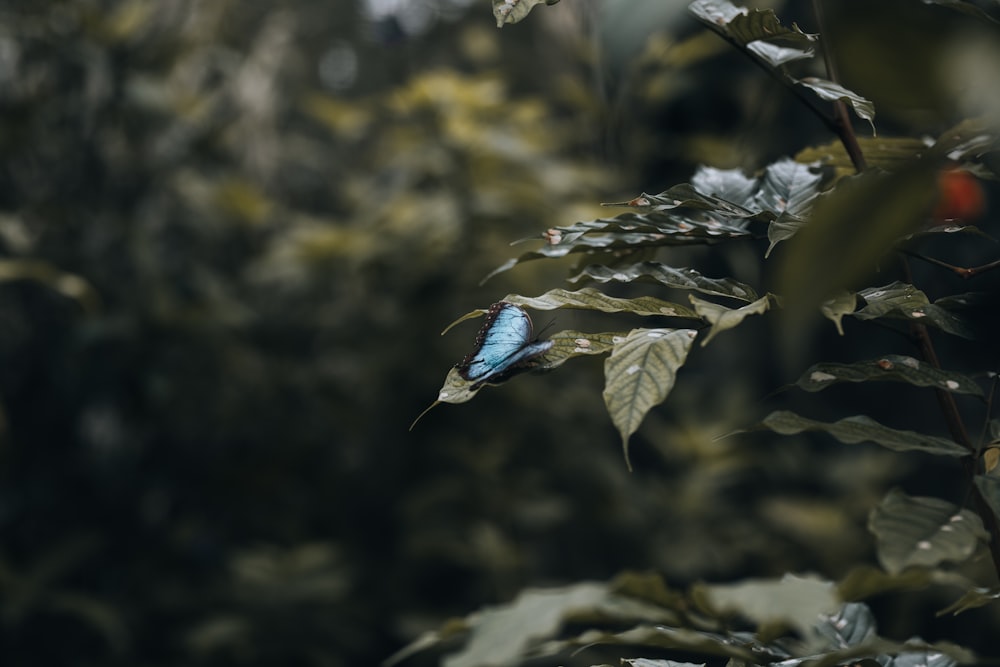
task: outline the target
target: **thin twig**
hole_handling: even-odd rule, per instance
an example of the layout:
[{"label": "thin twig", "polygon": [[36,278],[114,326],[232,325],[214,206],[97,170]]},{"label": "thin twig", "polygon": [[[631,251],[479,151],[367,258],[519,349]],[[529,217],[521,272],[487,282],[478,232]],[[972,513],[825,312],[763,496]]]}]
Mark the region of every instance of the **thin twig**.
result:
[{"label": "thin twig", "polygon": [[951,271],[960,277],[968,279],[995,269],[1000,269],[1000,260],[996,260],[992,262],[979,266],[969,268],[952,265],[943,261],[908,250],[901,250],[904,254]]},{"label": "thin twig", "polygon": [[[842,100],[838,100],[833,103],[834,111],[833,130],[837,135],[844,147],[855,169],[859,173],[865,170],[867,165],[852,125],[849,112],[846,103]],[[830,50],[826,47],[828,36],[822,5],[822,0],[813,0],[813,11],[820,34],[820,45],[829,80],[839,84],[839,76]]]}]

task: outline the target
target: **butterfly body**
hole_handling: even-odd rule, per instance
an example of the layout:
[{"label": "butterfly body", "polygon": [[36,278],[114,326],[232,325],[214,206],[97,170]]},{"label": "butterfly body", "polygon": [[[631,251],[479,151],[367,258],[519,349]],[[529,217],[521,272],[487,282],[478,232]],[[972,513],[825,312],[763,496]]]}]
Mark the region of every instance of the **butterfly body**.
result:
[{"label": "butterfly body", "polygon": [[502,301],[492,305],[487,313],[486,320],[477,336],[474,350],[456,366],[463,379],[473,382],[473,388],[489,383],[497,384],[520,372],[531,368],[531,361],[549,350],[553,346],[553,341],[540,341],[532,339],[533,328],[530,318],[523,308],[515,304]]}]

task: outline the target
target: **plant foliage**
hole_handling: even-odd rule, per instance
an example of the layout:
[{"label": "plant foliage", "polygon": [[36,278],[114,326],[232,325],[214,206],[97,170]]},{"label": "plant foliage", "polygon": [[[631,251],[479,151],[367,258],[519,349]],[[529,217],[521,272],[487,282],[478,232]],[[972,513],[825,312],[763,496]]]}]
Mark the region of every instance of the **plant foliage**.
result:
[{"label": "plant foliage", "polygon": [[[831,79],[797,73],[835,46],[793,24],[786,28],[772,10],[748,10],[724,0],[695,0],[689,8],[693,16],[777,80],[839,137],[835,143],[804,148],[795,159],[782,158],[749,176],[739,170],[700,167],[688,182],[612,205],[630,209],[618,215],[553,227],[537,238],[541,245],[501,265],[491,276],[529,261],[577,257],[570,281],[598,285],[573,292],[553,290],[535,299],[511,294],[504,299],[534,309],[566,308],[682,319],[676,326],[587,334],[576,331],[552,334],[553,348],[538,360],[538,369],[550,369],[579,354],[606,354],[603,397],[629,463],[629,440],[653,408],[684,384],[684,367],[711,341],[705,355],[737,343],[749,320],[776,317],[792,336],[806,336],[819,316],[832,320],[840,337],[861,337],[872,327],[897,333],[904,349],[885,351],[877,357],[813,363],[792,386],[807,391],[877,386],[935,392],[949,433],[928,433],[921,419],[912,419],[914,429],[891,428],[865,413],[824,421],[781,409],[761,419],[755,432],[789,435],[820,431],[845,444],[874,443],[903,456],[915,453],[954,472],[970,501],[968,508],[942,498],[908,495],[897,488],[871,507],[868,524],[881,570],[860,563],[839,582],[799,576],[669,591],[663,581],[636,583],[637,575],[627,574],[607,585],[587,583],[561,590],[529,591],[510,605],[468,617],[460,625],[470,638],[465,648],[445,659],[445,665],[505,665],[545,656],[612,646],[649,651],[650,657],[621,659],[625,665],[672,665],[670,657],[728,658],[732,664],[832,665],[859,664],[948,666],[976,660],[970,651],[947,642],[894,641],[878,636],[872,611],[860,599],[890,590],[947,582],[955,601],[940,613],[955,613],[995,602],[997,593],[951,570],[989,557],[1000,568],[999,493],[989,427],[977,439],[964,423],[985,406],[988,421],[997,375],[988,365],[991,314],[997,299],[948,290],[933,300],[920,284],[912,264],[974,278],[1000,266],[996,245],[989,239],[987,262],[972,270],[935,255],[940,246],[927,241],[952,233],[957,241],[981,245],[989,237],[965,220],[935,220],[938,175],[956,165],[985,179],[997,179],[1000,106],[992,119],[965,119],[932,138],[898,137],[859,140],[849,123],[848,110],[875,128],[874,102]],[[760,248],[760,262],[777,262],[771,281],[704,274],[700,268],[670,262],[694,247],[724,245]],[[979,349],[953,370],[942,366],[936,347]],[[600,290],[643,283],[664,297],[613,297]],[[448,377],[439,400],[471,398],[453,372]],[[988,23],[990,16],[966,3],[935,3]],[[685,291],[690,308],[669,299]],[[636,592],[660,590],[655,601]],[[959,408],[957,397],[975,402]]]}]

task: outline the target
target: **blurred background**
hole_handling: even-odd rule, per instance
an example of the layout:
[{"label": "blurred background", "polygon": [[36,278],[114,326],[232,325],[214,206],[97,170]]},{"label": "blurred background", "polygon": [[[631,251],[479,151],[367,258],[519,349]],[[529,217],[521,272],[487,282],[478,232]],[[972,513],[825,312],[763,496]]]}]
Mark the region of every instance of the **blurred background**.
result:
[{"label": "blurred background", "polygon": [[[513,292],[531,295],[562,286],[568,264],[531,263],[479,285],[481,278],[517,251],[509,243],[557,225],[610,214],[598,206],[685,181],[698,163],[751,170],[831,137],[773,82],[688,17],[684,1],[566,0],[498,32],[486,0],[72,0],[7,0],[0,5],[0,661],[5,665],[374,665],[423,631],[529,587],[608,578],[625,568],[658,570],[676,585],[805,570],[838,577],[851,562],[872,558],[863,522],[873,502],[914,468],[886,452],[796,441],[714,439],[763,415],[760,399],[796,375],[772,362],[767,322],[749,323],[741,344],[694,352],[669,403],[652,415],[631,444],[636,473],[629,475],[601,399],[601,360],[577,360],[551,375],[521,377],[462,406],[437,406],[409,433],[409,424],[435,397],[449,367],[470,351],[477,324],[438,334],[451,320]],[[939,131],[961,116],[961,108],[891,97],[877,102],[881,130]],[[764,245],[671,254],[665,260],[765,286],[756,264]],[[640,319],[591,320],[563,311],[535,315],[536,326],[620,330],[642,325]],[[967,29],[963,19],[919,6],[939,42]],[[781,16],[815,32],[806,4],[790,3]],[[851,38],[889,48],[875,19]],[[845,2],[831,26],[848,24],[856,7]],[[904,414],[924,404],[909,398],[894,409]],[[858,90],[871,96],[885,90],[869,80]]]}]

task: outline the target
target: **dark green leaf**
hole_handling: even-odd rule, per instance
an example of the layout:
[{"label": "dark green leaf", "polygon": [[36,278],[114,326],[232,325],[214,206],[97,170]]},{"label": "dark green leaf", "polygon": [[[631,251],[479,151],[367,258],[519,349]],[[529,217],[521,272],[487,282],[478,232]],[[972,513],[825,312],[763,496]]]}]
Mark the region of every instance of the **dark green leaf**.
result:
[{"label": "dark green leaf", "polygon": [[802,227],[808,221],[805,219],[786,212],[780,215],[769,224],[767,233],[769,242],[769,246],[765,253],[765,259],[769,257],[776,245],[793,237]]},{"label": "dark green leaf", "polygon": [[576,291],[553,289],[538,297],[526,297],[512,294],[504,297],[505,301],[540,310],[551,310],[559,308],[568,308],[592,310],[609,313],[627,312],[643,316],[655,316],[678,317],[693,319],[701,319],[697,313],[686,306],[661,300],[653,297],[639,297],[628,299],[611,297],[594,288],[583,288]]},{"label": "dark green leaf", "polygon": [[703,339],[701,344],[704,348],[718,333],[738,326],[747,316],[764,313],[770,308],[773,297],[766,295],[755,301],[739,308],[732,309],[689,295],[690,300],[694,306],[696,312],[710,324],[709,334]]},{"label": "dark green leaf", "polygon": [[785,213],[795,216],[806,215],[811,208],[813,201],[818,194],[823,175],[816,165],[801,164],[790,159],[785,158],[768,166],[762,178],[760,187],[753,199],[761,209],[769,211],[779,216]]},{"label": "dark green leaf", "polygon": [[632,282],[638,280],[650,280],[672,288],[694,290],[701,293],[732,298],[748,302],[758,299],[756,292],[748,285],[729,278],[719,279],[708,278],[691,268],[676,268],[657,262],[642,262],[612,269],[606,266],[593,264],[586,267],[577,275],[570,279],[572,283],[587,278],[603,283],[614,281],[619,282]]},{"label": "dark green leaf", "polygon": [[981,20],[991,22],[995,24],[1000,22],[995,18],[976,5],[966,0],[921,0],[926,4],[932,4],[942,6],[974,17]]},{"label": "dark green leaf", "polygon": [[912,357],[900,355],[887,355],[878,359],[845,364],[835,363],[821,363],[811,366],[795,383],[806,391],[815,392],[841,382],[889,381],[904,382],[923,387],[932,387],[956,393],[984,396],[981,387],[968,377],[959,373],[937,369]]},{"label": "dark green leaf", "polygon": [[912,285],[897,281],[885,286],[868,288],[857,293],[866,303],[862,308],[853,313],[854,317],[863,320],[869,320],[884,317],[922,323],[963,338],[972,339],[976,334],[964,320],[949,309],[936,304],[931,304],[924,293]]},{"label": "dark green leaf", "polygon": [[688,7],[693,14],[711,28],[739,46],[743,46],[774,68],[795,60],[810,58],[814,55],[814,44],[818,36],[804,33],[795,24],[790,28],[783,27],[772,10],[748,10],[724,0],[697,0]]},{"label": "dark green leaf", "polygon": [[603,396],[611,419],[621,435],[626,461],[631,469],[628,454],[628,441],[650,409],[664,400],[674,386],[677,371],[684,364],[697,333],[690,329],[635,329],[624,339],[617,342],[611,355],[605,362],[605,385]]},{"label": "dark green leaf", "polygon": [[843,600],[858,600],[870,598],[889,592],[917,590],[925,589],[932,584],[948,585],[966,589],[972,585],[968,579],[955,572],[919,567],[911,567],[902,572],[892,574],[870,565],[862,565],[852,569],[838,584],[838,592]]},{"label": "dark green leaf", "polygon": [[[911,163],[916,159],[928,153],[929,149],[925,142],[917,138],[907,137],[869,137],[857,136],[859,146],[869,166],[889,171],[895,171]],[[834,168],[838,176],[852,175],[856,173],[854,165],[840,140],[834,140],[828,143],[803,149],[794,158],[797,162],[808,163],[820,163]]]},{"label": "dark green leaf", "polygon": [[975,476],[975,483],[978,489],[995,515],[1000,518],[1000,477],[997,476],[997,470],[993,470],[991,474]]},{"label": "dark green leaf", "polygon": [[854,111],[857,116],[869,122],[874,136],[875,128],[874,123],[875,111],[873,103],[869,100],[853,92],[834,82],[814,77],[806,77],[797,80],[797,83],[811,90],[823,100],[832,102],[837,101],[842,101],[848,104]]},{"label": "dark green leaf", "polygon": [[758,211],[753,196],[758,187],[758,180],[747,176],[741,169],[719,169],[700,165],[691,179],[691,185],[701,194],[727,202],[744,209]]},{"label": "dark green leaf", "polygon": [[887,427],[866,416],[861,415],[850,417],[831,423],[822,422],[809,419],[788,411],[774,411],[761,422],[764,427],[781,434],[788,435],[809,431],[818,431],[827,432],[841,442],[848,444],[855,444],[863,442],[872,442],[896,451],[920,451],[932,454],[957,457],[967,455],[968,451],[962,446],[950,440],[909,431],[898,430]]},{"label": "dark green leaf", "polygon": [[890,492],[869,516],[868,527],[875,537],[879,561],[889,573],[898,573],[912,566],[932,567],[946,561],[961,562],[970,557],[980,542],[987,540],[988,536],[978,516],[945,500],[928,497],[911,497],[897,489]]}]

